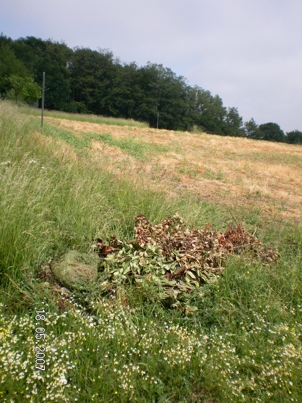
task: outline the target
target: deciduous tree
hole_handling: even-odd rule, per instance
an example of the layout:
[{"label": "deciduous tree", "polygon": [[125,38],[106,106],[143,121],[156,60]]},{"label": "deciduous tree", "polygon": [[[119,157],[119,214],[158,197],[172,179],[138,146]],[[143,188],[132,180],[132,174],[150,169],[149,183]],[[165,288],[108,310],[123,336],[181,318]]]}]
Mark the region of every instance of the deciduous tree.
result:
[{"label": "deciduous tree", "polygon": [[259,129],[261,133],[261,139],[264,140],[281,142],[285,141],[285,136],[279,125],[276,123],[269,122],[264,124],[259,125]]},{"label": "deciduous tree", "polygon": [[295,131],[287,132],[286,141],[291,144],[302,144],[302,132],[298,130],[293,130]]}]

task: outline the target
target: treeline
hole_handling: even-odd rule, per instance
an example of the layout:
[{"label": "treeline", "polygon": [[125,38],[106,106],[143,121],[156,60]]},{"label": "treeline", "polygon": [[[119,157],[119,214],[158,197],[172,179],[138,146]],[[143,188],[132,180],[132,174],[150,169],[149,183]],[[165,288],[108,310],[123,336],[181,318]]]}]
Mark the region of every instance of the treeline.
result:
[{"label": "treeline", "polygon": [[2,97],[25,101],[29,103],[40,102],[42,74],[46,72],[45,108],[76,113],[90,113],[98,115],[127,118],[148,122],[149,126],[175,130],[191,130],[195,128],[219,135],[241,136],[272,141],[282,141],[302,144],[302,132],[296,130],[285,135],[277,123],[267,123],[258,126],[253,119],[244,123],[236,107],[225,107],[221,98],[217,95],[213,96],[209,91],[196,86],[192,87],[188,85],[185,78],[177,75],[168,68],[148,62],[146,66],[140,67],[135,63],[123,64],[108,50],[95,51],[88,48],[78,48],[70,49],[66,44],[31,37],[21,38],[15,41],[1,34],[0,39],[0,93]]}]

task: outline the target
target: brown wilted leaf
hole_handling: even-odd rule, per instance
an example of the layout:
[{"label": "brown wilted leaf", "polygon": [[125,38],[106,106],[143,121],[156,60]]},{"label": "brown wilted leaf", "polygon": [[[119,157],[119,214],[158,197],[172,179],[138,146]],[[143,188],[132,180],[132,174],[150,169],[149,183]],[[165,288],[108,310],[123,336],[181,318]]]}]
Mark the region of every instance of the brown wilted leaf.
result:
[{"label": "brown wilted leaf", "polygon": [[114,252],[115,248],[113,245],[114,244],[109,245],[105,245],[105,244],[102,239],[98,238],[96,240],[96,245],[98,249],[99,254],[103,256],[105,256],[109,254]]}]

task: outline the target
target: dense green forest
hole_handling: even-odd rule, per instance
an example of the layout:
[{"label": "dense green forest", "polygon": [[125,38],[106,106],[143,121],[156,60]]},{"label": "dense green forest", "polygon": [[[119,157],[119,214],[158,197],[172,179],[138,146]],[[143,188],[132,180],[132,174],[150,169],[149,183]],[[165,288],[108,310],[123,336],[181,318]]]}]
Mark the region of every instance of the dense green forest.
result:
[{"label": "dense green forest", "polygon": [[65,44],[33,37],[29,37],[13,40],[1,34],[0,39],[0,93],[2,98],[8,98],[33,103],[38,101],[40,107],[42,73],[46,72],[45,109],[79,113],[88,113],[106,116],[128,118],[146,122],[152,127],[176,130],[190,130],[196,129],[219,135],[244,136],[255,139],[302,144],[302,131],[296,130],[285,134],[277,123],[269,122],[258,126],[253,119],[244,123],[236,107],[225,107],[221,98],[217,95],[213,96],[211,92],[200,87],[188,85],[185,78],[177,75],[169,68],[148,62],[146,66],[140,67],[134,62],[129,64],[123,63],[108,50],[92,50],[88,48],[77,48],[71,49]]}]

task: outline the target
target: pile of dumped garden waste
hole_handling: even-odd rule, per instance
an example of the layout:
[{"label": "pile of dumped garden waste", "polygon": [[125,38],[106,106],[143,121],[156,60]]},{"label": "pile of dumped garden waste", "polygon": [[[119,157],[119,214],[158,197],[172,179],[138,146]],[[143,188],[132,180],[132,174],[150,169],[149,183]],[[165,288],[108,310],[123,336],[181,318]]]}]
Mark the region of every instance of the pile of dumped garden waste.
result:
[{"label": "pile of dumped garden waste", "polygon": [[128,242],[123,242],[113,237],[107,246],[101,239],[97,239],[95,246],[101,258],[99,269],[102,289],[106,292],[115,292],[119,285],[133,284],[139,287],[146,287],[150,289],[150,284],[157,286],[157,295],[171,306],[177,306],[180,302],[185,300],[188,293],[203,284],[217,280],[225,268],[226,258],[231,254],[241,254],[246,253],[249,257],[258,258],[264,263],[272,263],[278,259],[279,253],[275,250],[269,249],[254,236],[245,231],[241,224],[231,226],[223,233],[213,230],[211,225],[207,225],[204,230],[187,229],[184,220],[177,214],[155,226],[144,216],[140,214],[135,219],[135,239]]}]

